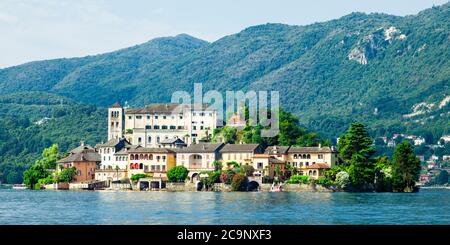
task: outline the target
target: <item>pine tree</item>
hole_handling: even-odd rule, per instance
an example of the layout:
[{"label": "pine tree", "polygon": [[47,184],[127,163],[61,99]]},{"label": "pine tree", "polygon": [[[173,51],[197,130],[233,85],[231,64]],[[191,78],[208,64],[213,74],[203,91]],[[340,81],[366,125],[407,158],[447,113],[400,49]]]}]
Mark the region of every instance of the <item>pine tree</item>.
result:
[{"label": "pine tree", "polygon": [[405,140],[397,146],[394,153],[393,170],[393,185],[394,191],[399,191],[412,192],[414,188],[416,180],[418,182],[420,171],[420,161],[414,153],[412,145],[407,141]]}]

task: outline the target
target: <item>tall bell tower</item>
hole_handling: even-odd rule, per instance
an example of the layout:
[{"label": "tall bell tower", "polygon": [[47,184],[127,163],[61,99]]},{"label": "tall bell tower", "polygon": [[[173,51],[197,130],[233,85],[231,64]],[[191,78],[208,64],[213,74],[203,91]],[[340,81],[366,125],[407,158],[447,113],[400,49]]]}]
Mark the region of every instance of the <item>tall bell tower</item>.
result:
[{"label": "tall bell tower", "polygon": [[114,103],[109,109],[108,107],[108,140],[115,139],[119,139],[123,137],[124,123],[124,110],[122,106],[118,103]]}]

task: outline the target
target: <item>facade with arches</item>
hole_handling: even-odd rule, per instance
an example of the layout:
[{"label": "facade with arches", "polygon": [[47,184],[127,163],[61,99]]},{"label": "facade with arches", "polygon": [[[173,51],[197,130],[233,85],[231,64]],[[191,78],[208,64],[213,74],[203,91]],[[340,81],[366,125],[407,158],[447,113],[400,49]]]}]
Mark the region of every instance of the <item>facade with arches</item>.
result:
[{"label": "facade with arches", "polygon": [[132,149],[128,150],[128,177],[130,177],[134,174],[142,173],[153,174],[157,173],[165,175],[167,171],[176,165],[176,153],[170,149],[162,148],[153,148],[137,147]]}]

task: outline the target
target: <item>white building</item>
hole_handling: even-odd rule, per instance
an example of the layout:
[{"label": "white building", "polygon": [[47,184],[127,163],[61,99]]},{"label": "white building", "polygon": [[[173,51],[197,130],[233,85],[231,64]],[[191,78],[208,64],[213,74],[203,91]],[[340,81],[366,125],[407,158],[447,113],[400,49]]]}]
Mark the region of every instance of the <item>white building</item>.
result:
[{"label": "white building", "polygon": [[[182,139],[188,146],[192,143],[198,143],[201,139],[212,136],[212,132],[217,126],[217,111],[212,109],[208,109],[206,105],[199,106],[200,108],[193,107],[190,105],[169,103],[171,104],[155,104],[149,105],[143,108],[125,110],[115,103],[110,109],[109,107],[108,132],[109,137],[116,137],[120,138],[122,132],[129,142],[134,145],[139,145],[145,147],[151,147],[155,148],[160,147],[163,140],[174,139]],[[124,115],[124,122],[122,125],[122,115]]]}]

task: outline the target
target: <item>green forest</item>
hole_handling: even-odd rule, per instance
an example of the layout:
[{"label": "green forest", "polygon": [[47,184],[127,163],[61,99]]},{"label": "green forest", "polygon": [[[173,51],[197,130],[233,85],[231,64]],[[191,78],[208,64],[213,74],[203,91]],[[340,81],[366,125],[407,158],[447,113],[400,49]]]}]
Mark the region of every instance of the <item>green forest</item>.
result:
[{"label": "green forest", "polygon": [[[169,102],[172,92],[182,90],[192,92],[194,82],[202,82],[204,91],[213,89],[223,92],[230,90],[271,90],[280,91],[281,106],[285,111],[293,114],[303,130],[296,132],[304,138],[296,143],[308,145],[319,139],[324,143],[336,143],[336,138],[345,132],[349,124],[355,121],[364,122],[371,137],[390,136],[397,133],[411,134],[424,137],[427,144],[435,144],[441,136],[450,134],[450,53],[448,48],[450,43],[450,3],[403,17],[381,14],[353,13],[334,20],[302,26],[279,24],[268,24],[253,26],[210,43],[185,34],[154,39],[142,44],[108,53],[78,58],[67,58],[32,62],[0,70],[0,180],[4,183],[17,183],[22,181],[22,172],[34,162],[44,148],[56,143],[63,153],[83,140],[90,145],[106,139],[106,107],[116,102],[133,107],[138,107],[153,103]],[[423,155],[448,154],[448,147],[432,150],[419,146],[415,151]],[[377,151],[392,156],[394,149],[377,144]],[[244,137],[247,142],[255,140],[253,132],[259,128],[249,128]],[[282,137],[278,140],[291,140]]]}]

